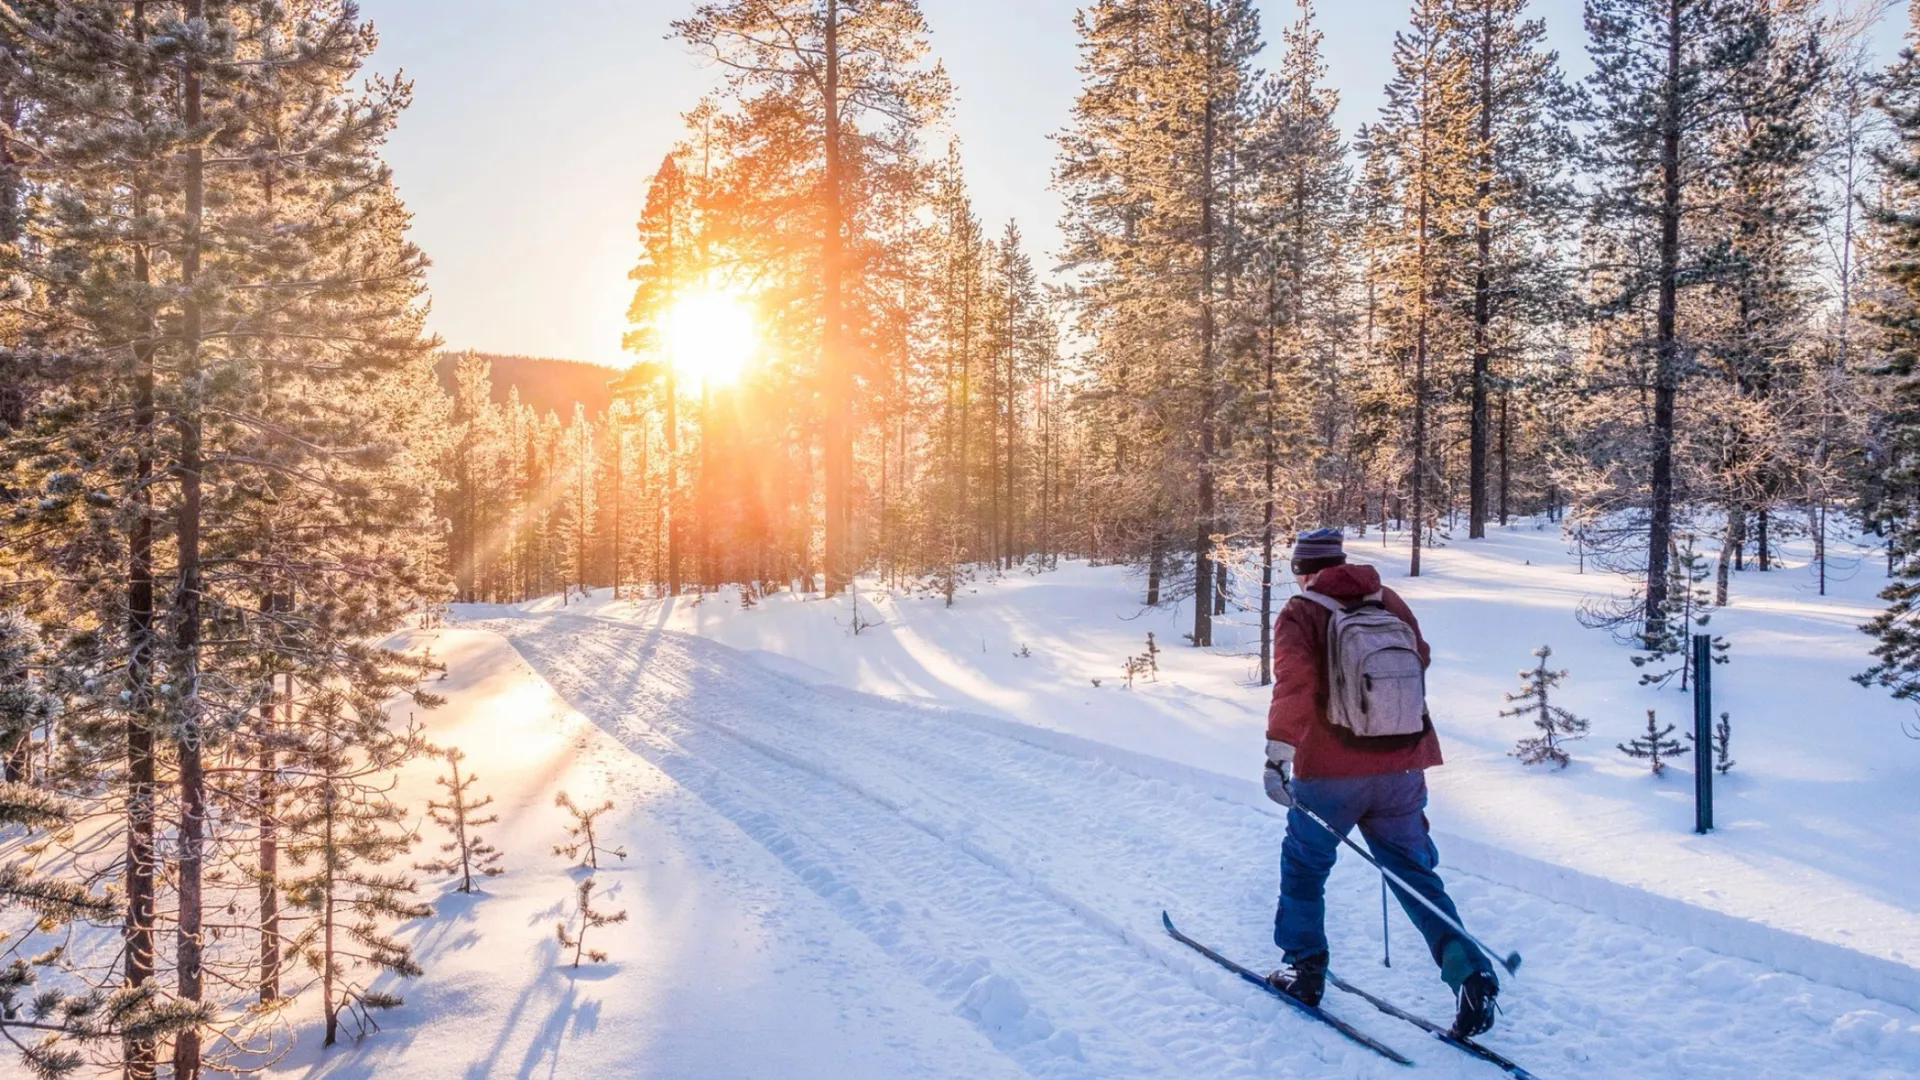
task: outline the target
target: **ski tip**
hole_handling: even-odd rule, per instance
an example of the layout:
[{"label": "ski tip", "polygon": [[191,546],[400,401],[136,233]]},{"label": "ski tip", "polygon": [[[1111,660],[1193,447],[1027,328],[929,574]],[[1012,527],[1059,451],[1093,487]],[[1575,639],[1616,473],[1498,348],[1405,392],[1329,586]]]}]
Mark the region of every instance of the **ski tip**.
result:
[{"label": "ski tip", "polygon": [[1169,914],[1163,909],[1162,916],[1163,927],[1168,931],[1172,933],[1175,929]]}]

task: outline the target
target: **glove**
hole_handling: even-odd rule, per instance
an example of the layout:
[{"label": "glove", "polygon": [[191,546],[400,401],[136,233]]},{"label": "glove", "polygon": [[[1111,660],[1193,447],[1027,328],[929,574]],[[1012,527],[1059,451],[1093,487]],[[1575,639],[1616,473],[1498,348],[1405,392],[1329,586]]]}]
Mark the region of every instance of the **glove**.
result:
[{"label": "glove", "polygon": [[1281,806],[1290,808],[1294,803],[1290,788],[1290,768],[1294,755],[1294,747],[1289,744],[1275,740],[1267,740],[1267,760],[1263,775],[1264,788],[1269,799]]}]

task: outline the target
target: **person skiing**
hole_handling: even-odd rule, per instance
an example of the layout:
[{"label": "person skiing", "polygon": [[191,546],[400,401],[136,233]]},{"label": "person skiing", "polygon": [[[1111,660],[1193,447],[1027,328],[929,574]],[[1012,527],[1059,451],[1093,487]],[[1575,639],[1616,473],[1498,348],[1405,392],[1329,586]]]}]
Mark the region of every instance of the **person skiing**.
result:
[{"label": "person skiing", "polygon": [[[1306,807],[1343,836],[1357,825],[1376,860],[1427,900],[1460,921],[1436,868],[1438,855],[1428,831],[1424,769],[1443,764],[1438,739],[1424,704],[1424,675],[1431,653],[1411,610],[1370,565],[1347,563],[1341,529],[1323,528],[1297,534],[1290,565],[1301,592],[1282,606],[1273,637],[1274,680],[1267,725],[1266,794],[1288,809],[1274,937],[1285,964],[1267,978],[1274,987],[1311,1006],[1323,996],[1329,962],[1324,893],[1341,839],[1299,811]],[[1469,1038],[1491,1028],[1499,984],[1486,954],[1396,884],[1392,887],[1401,905],[1425,939],[1444,980],[1456,995],[1455,1035]]]}]

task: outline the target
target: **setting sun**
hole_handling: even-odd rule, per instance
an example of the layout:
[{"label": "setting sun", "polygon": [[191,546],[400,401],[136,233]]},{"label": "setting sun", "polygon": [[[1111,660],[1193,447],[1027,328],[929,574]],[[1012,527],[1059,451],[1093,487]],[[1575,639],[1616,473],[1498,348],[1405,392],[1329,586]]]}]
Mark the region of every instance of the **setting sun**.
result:
[{"label": "setting sun", "polygon": [[670,362],[678,374],[714,385],[733,382],[759,348],[753,308],[737,294],[715,290],[703,290],[680,297],[667,313],[663,325],[663,342]]}]

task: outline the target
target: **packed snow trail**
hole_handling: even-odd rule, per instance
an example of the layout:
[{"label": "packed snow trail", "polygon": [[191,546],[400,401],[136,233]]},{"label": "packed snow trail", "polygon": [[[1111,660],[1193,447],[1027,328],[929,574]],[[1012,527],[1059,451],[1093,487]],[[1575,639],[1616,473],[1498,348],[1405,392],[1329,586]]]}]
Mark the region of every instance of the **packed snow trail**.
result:
[{"label": "packed snow trail", "polygon": [[[504,635],[572,706],[752,836],[846,920],[1033,1077],[1389,1076],[1403,1071],[1252,989],[1159,933],[1162,907],[1221,949],[1252,964],[1273,958],[1269,935],[1282,823],[1276,814],[955,722],[942,711],[811,686],[766,670],[738,651],[696,637],[577,615],[543,613],[469,623]],[[1456,874],[1449,881],[1470,926],[1527,954],[1527,971],[1504,993],[1502,1022],[1484,1042],[1545,1077],[1910,1076],[1920,1056],[1920,1024],[1906,1009],[1711,953],[1501,886]],[[1357,860],[1347,859],[1329,882],[1329,933],[1349,973],[1379,954],[1377,883]],[[1405,962],[1367,977],[1369,988],[1427,1015],[1450,1016],[1451,1004],[1402,917],[1396,916]],[[1420,1063],[1424,1076],[1489,1076],[1497,1073],[1352,1000],[1345,1015]]]}]

